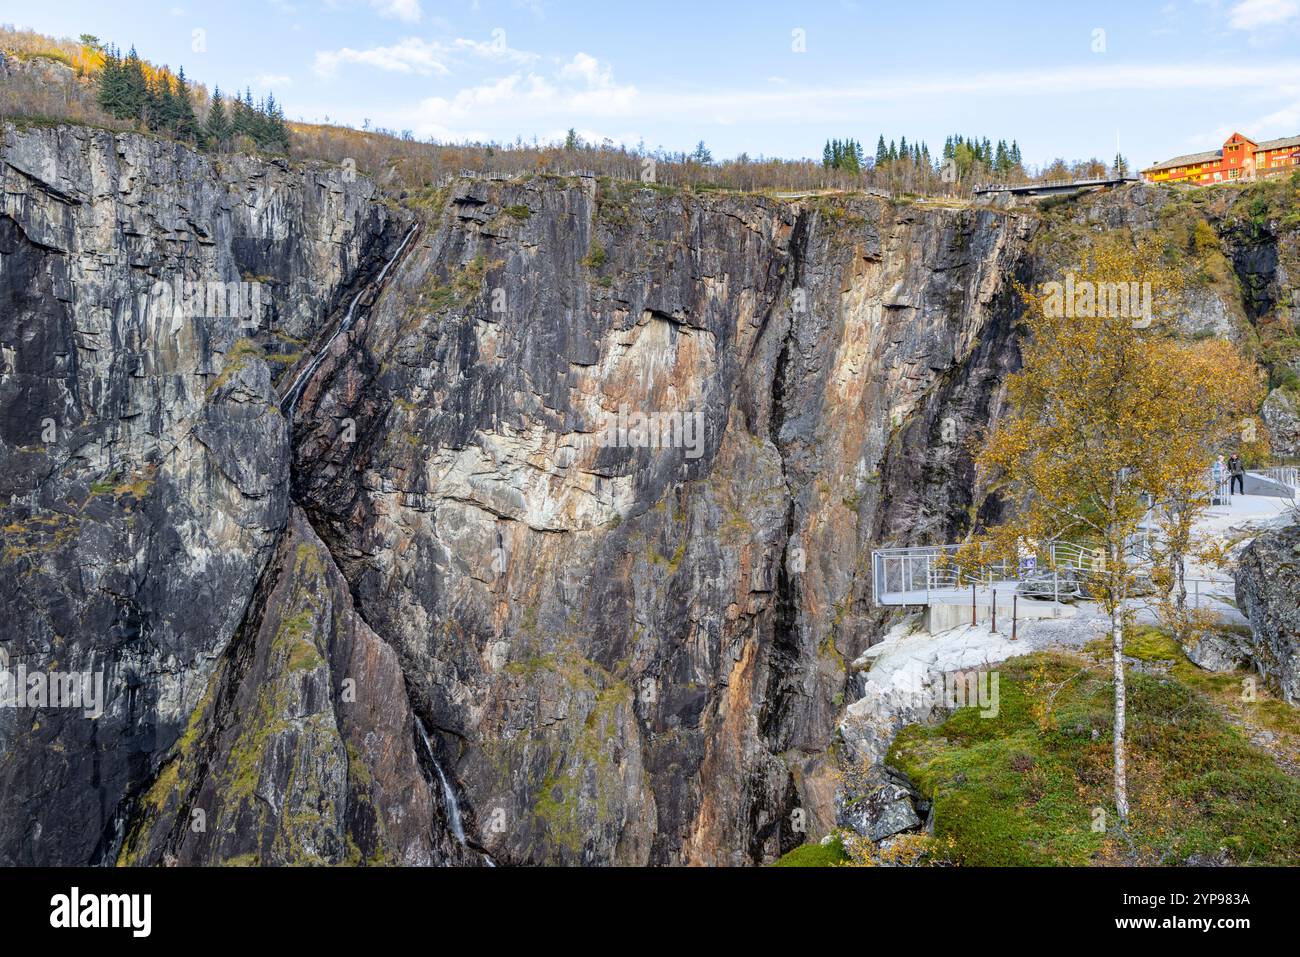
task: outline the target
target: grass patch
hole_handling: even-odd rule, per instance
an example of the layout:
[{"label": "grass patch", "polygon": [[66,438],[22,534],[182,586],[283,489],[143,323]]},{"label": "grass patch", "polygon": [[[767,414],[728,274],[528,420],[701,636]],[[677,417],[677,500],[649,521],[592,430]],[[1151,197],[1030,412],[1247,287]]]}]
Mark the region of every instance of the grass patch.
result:
[{"label": "grass patch", "polygon": [[786,853],[771,865],[777,867],[832,867],[847,863],[850,859],[840,835],[836,834],[825,844],[804,844]]},{"label": "grass patch", "polygon": [[1137,626],[1126,629],[1124,641],[1124,651],[1127,656],[1149,662],[1172,662],[1182,659],[1184,655],[1178,643],[1163,629],[1150,626]]},{"label": "grass patch", "polygon": [[[1131,847],[1113,834],[1092,830],[1097,807],[1114,822],[1111,789],[1112,689],[1106,664],[1059,654],[1037,654],[1000,665],[999,710],[995,718],[982,718],[977,708],[959,709],[934,728],[913,724],[899,733],[887,760],[906,773],[935,803],[935,838],[952,846],[951,860],[966,865],[1180,864],[1193,855],[1225,856],[1235,864],[1300,864],[1300,782],[1289,776],[1227,720],[1190,670],[1194,669],[1168,637],[1153,630],[1131,633],[1129,651],[1148,660],[1172,660],[1171,675],[1129,674],[1128,743]],[[1240,676],[1210,676],[1227,679],[1224,686],[1239,685]]]},{"label": "grass patch", "polygon": [[242,337],[234,342],[226,355],[222,370],[209,385],[205,391],[205,395],[209,397],[219,390],[251,361],[258,358],[264,358],[263,351],[259,345],[251,339]]}]

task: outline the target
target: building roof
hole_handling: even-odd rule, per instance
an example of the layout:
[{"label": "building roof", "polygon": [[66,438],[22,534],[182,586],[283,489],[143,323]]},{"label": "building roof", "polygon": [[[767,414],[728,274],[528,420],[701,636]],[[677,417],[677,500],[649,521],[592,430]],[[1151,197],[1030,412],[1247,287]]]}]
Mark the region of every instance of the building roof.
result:
[{"label": "building roof", "polygon": [[1222,149],[1180,156],[1155,164],[1142,171],[1145,172],[1152,172],[1164,169],[1205,162],[1220,159],[1222,155]]},{"label": "building roof", "polygon": [[1300,136],[1293,136],[1261,142],[1257,145],[1259,150],[1269,150],[1294,146],[1300,146]]},{"label": "building roof", "polygon": [[[1145,173],[1154,172],[1189,165],[1214,161],[1222,158],[1223,153],[1222,149],[1208,151],[1180,156],[1154,164],[1141,171]],[[1245,141],[1254,144],[1256,152],[1291,147],[1300,147],[1300,135],[1259,142],[1255,142],[1247,137],[1241,136]]]}]

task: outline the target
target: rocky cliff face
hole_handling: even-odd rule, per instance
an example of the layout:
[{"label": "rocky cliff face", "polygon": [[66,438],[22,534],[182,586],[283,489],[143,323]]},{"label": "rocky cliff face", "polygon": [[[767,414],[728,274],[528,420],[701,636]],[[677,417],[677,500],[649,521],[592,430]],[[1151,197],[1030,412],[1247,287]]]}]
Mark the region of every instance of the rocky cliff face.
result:
[{"label": "rocky cliff face", "polygon": [[1263,675],[1277,686],[1285,700],[1293,704],[1300,703],[1300,523],[1262,533],[1244,549],[1240,559],[1236,579],[1237,603],[1251,623],[1252,635],[1245,643],[1245,650],[1250,660]]},{"label": "rocky cliff face", "polygon": [[[456,182],[419,210],[419,232],[402,247],[413,214],[381,204],[364,178],[230,158],[215,161],[148,139],[71,130],[5,131],[2,285],[0,443],[8,652],[35,670],[104,671],[105,713],[93,721],[74,711],[0,709],[0,862],[253,863],[761,863],[834,825],[838,721],[859,691],[847,665],[880,636],[883,616],[871,606],[871,548],[956,538],[986,502],[974,486],[969,441],[999,412],[1004,378],[1017,364],[1013,278],[1032,283],[1059,266],[1041,252],[1039,213],[914,206],[870,198],[784,203],[753,196],[693,194],[581,178]],[[172,315],[146,293],[177,274],[267,286],[256,323]],[[1160,208],[1151,190],[1082,202],[1066,221],[1081,230],[1152,227]],[[1239,299],[1202,289],[1210,322],[1237,323]]]},{"label": "rocky cliff face", "polygon": [[[417,710],[439,734],[448,765],[466,793],[471,827],[494,858],[508,862],[758,863],[833,822],[832,738],[850,661],[871,641],[869,548],[883,536],[951,535],[972,499],[960,438],[988,417],[999,380],[1014,357],[1006,276],[1014,271],[1026,223],[994,212],[916,212],[865,199],[828,212],[748,198],[683,197],[580,181],[458,185],[366,322],[304,398],[294,490],[351,581],[361,615],[398,648]],[[665,448],[606,433],[619,416],[670,432]]]},{"label": "rocky cliff face", "polygon": [[[302,171],[240,158],[215,161],[150,138],[70,128],[21,131],[6,126],[0,178],[0,527],[4,528],[0,598],[11,670],[102,675],[105,699],[101,717],[88,721],[80,709],[0,709],[1,863],[78,863],[111,860],[121,841],[128,798],[153,780],[159,757],[176,743],[248,610],[253,591],[288,515],[289,428],[277,410],[271,356],[302,347],[384,250],[398,228],[365,181],[343,182],[339,171]],[[177,280],[245,293],[242,309],[227,301],[198,307],[173,294]]]}]

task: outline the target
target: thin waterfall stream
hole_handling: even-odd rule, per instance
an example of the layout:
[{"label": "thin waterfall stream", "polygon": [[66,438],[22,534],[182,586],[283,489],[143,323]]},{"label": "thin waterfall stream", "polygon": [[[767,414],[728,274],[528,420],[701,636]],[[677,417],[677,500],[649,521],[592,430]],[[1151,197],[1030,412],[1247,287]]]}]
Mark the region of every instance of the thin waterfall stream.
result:
[{"label": "thin waterfall stream", "polygon": [[[339,336],[351,329],[358,318],[358,310],[368,290],[378,288],[391,270],[401,258],[418,230],[418,226],[413,226],[402,240],[397,249],[373,281],[356,293],[338,326],[294,379],[284,394],[281,406],[284,417],[292,424],[294,412],[304,390]],[[457,843],[463,847],[469,847],[459,804],[455,791],[437,757],[424,721],[416,717],[416,727],[427,758],[439,783],[450,830]],[[487,866],[496,866],[490,856],[484,853],[483,860]]]},{"label": "thin waterfall stream", "polygon": [[355,295],[344,317],[331,335],[303,369],[295,378],[285,393],[281,405],[284,416],[291,424],[296,404],[306,385],[317,370],[337,338],[352,327],[355,322],[359,306],[368,288],[378,288],[382,283],[391,269],[401,257],[418,230],[418,226],[412,226],[393,255],[386,263],[374,281]]},{"label": "thin waterfall stream", "polygon": [[436,756],[423,721],[417,717],[416,723],[425,751],[439,781],[443,796],[443,800],[447,813],[449,826],[459,845],[466,846],[467,841],[457,797]]}]

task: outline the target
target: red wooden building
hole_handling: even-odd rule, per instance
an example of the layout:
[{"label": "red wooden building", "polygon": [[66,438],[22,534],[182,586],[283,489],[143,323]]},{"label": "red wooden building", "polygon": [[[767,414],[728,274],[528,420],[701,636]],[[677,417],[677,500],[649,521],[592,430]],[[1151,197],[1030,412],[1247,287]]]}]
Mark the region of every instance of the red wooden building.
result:
[{"label": "red wooden building", "polygon": [[1234,133],[1223,145],[1222,149],[1176,157],[1140,171],[1144,180],[1153,183],[1183,183],[1191,185],[1210,185],[1224,182],[1247,181],[1300,169],[1300,136],[1257,142],[1239,133]]}]

